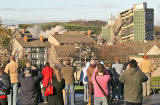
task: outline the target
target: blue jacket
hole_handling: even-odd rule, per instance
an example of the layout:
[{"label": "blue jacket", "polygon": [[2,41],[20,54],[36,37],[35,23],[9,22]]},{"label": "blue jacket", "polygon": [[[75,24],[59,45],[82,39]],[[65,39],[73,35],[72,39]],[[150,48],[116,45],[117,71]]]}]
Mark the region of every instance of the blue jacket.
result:
[{"label": "blue jacket", "polygon": [[87,70],[90,65],[90,62],[87,62],[85,67],[82,69],[80,77],[80,82],[83,82],[83,84],[87,84],[88,83]]}]

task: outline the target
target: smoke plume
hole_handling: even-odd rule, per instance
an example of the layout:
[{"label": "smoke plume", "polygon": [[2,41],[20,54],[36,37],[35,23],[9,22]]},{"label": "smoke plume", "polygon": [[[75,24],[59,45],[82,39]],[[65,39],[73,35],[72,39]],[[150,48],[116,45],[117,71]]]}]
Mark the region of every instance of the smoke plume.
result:
[{"label": "smoke plume", "polygon": [[40,26],[36,25],[32,26],[34,27],[28,27],[27,30],[28,31],[32,34],[32,37],[36,39],[39,38],[41,32],[42,33],[43,32]]}]

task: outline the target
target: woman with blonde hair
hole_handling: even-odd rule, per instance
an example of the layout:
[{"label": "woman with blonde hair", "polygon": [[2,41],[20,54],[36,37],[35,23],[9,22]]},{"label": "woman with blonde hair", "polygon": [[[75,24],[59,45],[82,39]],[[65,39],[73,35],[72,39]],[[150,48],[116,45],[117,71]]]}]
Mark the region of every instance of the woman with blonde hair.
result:
[{"label": "woman with blonde hair", "polygon": [[59,67],[58,66],[54,66],[54,74],[52,78],[53,91],[53,95],[49,96],[48,97],[48,105],[64,105],[63,97],[62,90],[64,89],[65,85],[65,83],[60,74]]}]

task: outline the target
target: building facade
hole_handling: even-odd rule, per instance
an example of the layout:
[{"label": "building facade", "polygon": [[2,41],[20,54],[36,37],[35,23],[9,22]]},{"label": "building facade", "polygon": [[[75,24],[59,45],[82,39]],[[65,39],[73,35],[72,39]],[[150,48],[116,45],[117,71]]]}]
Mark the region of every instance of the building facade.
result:
[{"label": "building facade", "polygon": [[147,8],[147,3],[141,3],[143,4],[138,4],[134,5],[134,7],[133,8],[126,11],[120,13],[121,17],[121,21],[123,25],[122,24],[121,32],[119,33],[122,39],[122,41],[143,41],[154,40],[154,11],[153,9]]},{"label": "building facade", "polygon": [[48,51],[50,47],[50,43],[41,37],[39,38],[41,39],[28,39],[28,38],[26,35],[25,37],[21,38],[23,37],[18,38],[14,38],[13,41],[12,50],[13,48],[12,52],[12,56],[13,55],[17,58],[15,59],[19,59],[23,58],[28,59],[31,63],[33,66],[34,64],[39,65],[44,66],[44,65],[48,60]]},{"label": "building facade", "polygon": [[108,26],[104,28],[102,28],[102,35],[107,41],[110,40],[111,40],[111,37],[109,37],[113,35],[109,34],[108,33],[108,32],[113,30],[116,31],[112,33],[114,33],[113,36],[119,36],[121,38],[120,41],[145,41],[154,40],[154,9],[148,8],[147,7],[147,3],[143,3],[139,4],[135,4],[133,7],[133,8],[127,10],[120,13],[119,17],[115,22],[114,27],[111,27],[111,30]]}]

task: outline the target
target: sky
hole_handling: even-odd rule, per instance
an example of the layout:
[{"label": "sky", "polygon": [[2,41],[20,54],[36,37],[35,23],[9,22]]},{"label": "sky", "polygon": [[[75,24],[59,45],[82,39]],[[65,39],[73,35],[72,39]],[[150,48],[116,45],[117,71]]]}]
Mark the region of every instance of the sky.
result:
[{"label": "sky", "polygon": [[32,23],[53,22],[64,22],[74,20],[100,20],[107,21],[112,16],[110,15],[117,16],[119,15],[117,14],[125,10],[132,8],[134,4],[142,3],[143,2],[147,2],[147,6],[150,8],[154,8],[155,23],[156,25],[160,25],[160,0],[0,0],[0,16],[2,19],[4,24],[17,24]]}]

